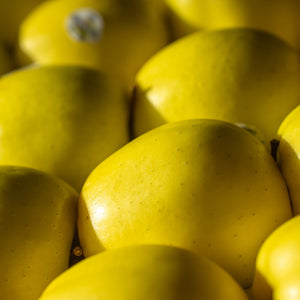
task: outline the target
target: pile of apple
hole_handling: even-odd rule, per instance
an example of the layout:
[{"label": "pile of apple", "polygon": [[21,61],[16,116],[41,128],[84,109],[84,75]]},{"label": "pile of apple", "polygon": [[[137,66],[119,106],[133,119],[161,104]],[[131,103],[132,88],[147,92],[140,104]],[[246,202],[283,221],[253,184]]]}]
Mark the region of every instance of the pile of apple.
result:
[{"label": "pile of apple", "polygon": [[300,116],[300,0],[185,0],[13,0],[0,2],[0,268],[0,300],[7,300],[225,300],[300,300]]}]

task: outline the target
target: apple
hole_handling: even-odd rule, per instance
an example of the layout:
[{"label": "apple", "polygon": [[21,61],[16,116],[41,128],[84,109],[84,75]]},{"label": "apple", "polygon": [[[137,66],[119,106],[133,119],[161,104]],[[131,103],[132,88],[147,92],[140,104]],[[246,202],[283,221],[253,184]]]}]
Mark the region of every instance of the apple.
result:
[{"label": "apple", "polygon": [[76,300],[91,299],[98,300],[102,299],[109,300],[192,300],[200,299],[213,300],[229,299],[234,300],[247,300],[247,296],[242,289],[227,273],[214,263],[202,257],[198,257],[194,254],[186,250],[168,246],[158,245],[145,245],[128,247],[107,251],[86,259],[59,276],[49,285],[41,296],[40,300],[54,300],[71,299]]},{"label": "apple", "polygon": [[300,190],[299,186],[300,166],[299,156],[300,154],[300,141],[299,137],[300,129],[300,123],[299,119],[300,115],[300,105],[291,112],[286,116],[278,130],[277,137],[279,144],[277,153],[278,157],[278,163],[282,173],[286,181],[289,191],[293,209],[294,214],[300,214]]},{"label": "apple", "polygon": [[89,0],[58,0],[56,1],[46,1],[33,10],[22,23],[20,27],[18,61],[24,65],[29,61],[41,64],[80,65],[99,69],[118,78],[126,87],[132,85],[136,73],[143,63],[168,42],[168,33],[163,18],[163,13],[154,5],[147,0],[111,0],[107,1]]},{"label": "apple", "polygon": [[[296,216],[283,224],[268,236],[260,248],[257,256],[255,277],[252,289],[252,295],[255,300],[275,299],[276,300],[294,300],[299,298],[300,266],[300,240],[299,236],[300,224],[300,216]],[[271,298],[273,294],[275,298]]]},{"label": "apple", "polygon": [[290,46],[300,49],[300,2],[297,0],[240,0],[224,0],[220,1],[210,0],[205,0],[209,9],[210,14],[209,15],[207,25],[210,29],[242,27],[247,28],[252,28],[262,30],[271,33],[287,42]]},{"label": "apple", "polygon": [[179,37],[198,30],[209,29],[242,28],[248,28],[262,30],[272,34],[284,40],[293,47],[300,49],[300,12],[299,14],[300,4],[298,0],[218,0],[165,0],[172,13],[171,23],[175,36]]},{"label": "apple", "polygon": [[88,174],[105,158],[129,141],[129,101],[118,82],[99,71],[77,66],[32,66],[28,68],[20,69],[3,76],[0,81],[0,164],[19,165],[35,168],[60,177],[79,191]]},{"label": "apple", "polygon": [[80,194],[78,210],[78,229],[80,242],[85,256],[90,256],[102,251],[137,244],[158,244],[171,245],[188,249],[212,259],[227,271],[245,288],[251,286],[257,252],[264,239],[277,227],[292,216],[288,192],[282,176],[275,162],[262,143],[254,136],[238,126],[218,120],[186,120],[167,124],[152,130],[135,139],[108,157],[91,172],[84,184]]},{"label": "apple", "polygon": [[76,224],[76,211],[78,194],[72,187],[56,177],[34,169],[16,166],[0,166],[0,234],[1,238],[0,257],[1,272],[0,277],[0,291],[1,299],[10,300],[30,300],[37,299],[48,284],[68,267],[71,246]]},{"label": "apple", "polygon": [[152,57],[140,70],[136,79],[136,87],[134,98],[133,131],[136,136],[165,123],[188,119],[200,118],[217,119],[229,122],[241,124],[255,132],[267,145],[275,137],[278,127],[288,113],[300,103],[300,62],[298,53],[281,40],[272,35],[261,31],[237,28],[233,29],[196,33],[181,39],[171,44]]}]

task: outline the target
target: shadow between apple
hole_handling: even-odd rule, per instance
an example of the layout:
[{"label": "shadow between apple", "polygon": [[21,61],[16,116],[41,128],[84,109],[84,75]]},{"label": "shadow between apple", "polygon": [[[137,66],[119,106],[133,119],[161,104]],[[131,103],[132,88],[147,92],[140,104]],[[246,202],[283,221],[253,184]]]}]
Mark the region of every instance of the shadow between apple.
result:
[{"label": "shadow between apple", "polygon": [[160,126],[169,122],[162,116],[162,115],[149,100],[147,95],[151,91],[151,87],[144,90],[136,84],[133,89],[131,95],[130,121],[129,127],[130,133],[130,138],[131,140],[144,133],[150,130]]},{"label": "shadow between apple", "polygon": [[272,300],[273,298],[273,290],[267,280],[261,272],[256,269],[253,284],[247,291],[248,296],[253,300]]}]

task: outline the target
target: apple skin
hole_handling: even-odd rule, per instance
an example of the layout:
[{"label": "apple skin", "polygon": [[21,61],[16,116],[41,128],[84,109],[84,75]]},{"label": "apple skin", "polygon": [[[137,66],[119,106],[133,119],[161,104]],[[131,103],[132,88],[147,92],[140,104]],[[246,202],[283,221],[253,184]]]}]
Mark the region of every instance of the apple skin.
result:
[{"label": "apple skin", "polygon": [[210,0],[165,0],[172,14],[171,23],[173,29],[177,37],[183,36],[198,30],[210,30],[230,28],[249,28],[261,30],[268,32],[282,39],[295,48],[300,49],[300,13],[299,15],[300,4],[298,0],[251,0],[224,0],[220,1]]},{"label": "apple skin", "polygon": [[118,82],[99,71],[87,68],[75,66],[30,66],[32,67],[17,70],[2,77],[0,81],[0,126],[1,130],[0,139],[0,164],[21,165],[38,169],[45,171],[61,178],[70,184],[79,191],[88,174],[104,159],[129,141],[129,101]]},{"label": "apple skin", "polygon": [[297,216],[300,212],[300,190],[299,186],[300,166],[300,162],[299,158],[300,152],[300,142],[299,138],[300,130],[300,123],[299,119],[300,113],[300,106],[298,106],[286,116],[278,130],[276,139],[280,142],[279,143],[277,154],[277,158],[280,169],[286,181],[289,191],[293,209],[293,213]]},{"label": "apple skin", "polygon": [[201,30],[206,27],[208,23],[209,13],[207,4],[206,0],[197,1],[193,0],[187,0],[183,1],[179,0],[165,0],[167,14],[172,34],[175,39],[182,37],[193,32]]},{"label": "apple skin", "polygon": [[183,38],[169,45],[150,59],[140,70],[136,78],[136,89],[134,97],[133,129],[135,137],[153,128],[169,122],[196,118],[217,119],[234,123],[241,123],[253,128],[261,135],[267,144],[275,137],[279,126],[288,113],[300,103],[300,62],[298,53],[281,40],[270,34],[256,30],[235,28],[226,30],[199,32]]},{"label": "apple skin", "polygon": [[78,227],[80,242],[86,257],[108,249],[137,244],[162,244],[178,246],[205,255],[223,267],[245,288],[251,285],[257,251],[265,238],[278,226],[292,216],[287,188],[274,160],[259,140],[244,130],[232,124],[215,120],[187,120],[167,124],[146,133],[135,139],[107,158],[89,175],[81,191],[78,212]]},{"label": "apple skin", "polygon": [[0,234],[1,238],[0,257],[0,263],[2,271],[0,275],[0,291],[1,299],[10,300],[32,300],[37,299],[48,284],[61,273],[68,268],[71,247],[76,225],[76,211],[78,194],[72,187],[56,177],[34,169],[15,166],[0,166]]},{"label": "apple skin", "polygon": [[274,300],[295,300],[299,299],[300,291],[300,273],[298,272],[297,276],[293,277],[295,278],[287,281],[288,282],[283,282],[282,284],[278,286],[274,292],[273,297]]},{"label": "apple skin", "polygon": [[[45,1],[30,13],[21,24],[18,45],[17,59],[21,65],[25,65],[29,62],[35,62],[40,64],[79,65],[98,69],[119,79],[126,88],[132,87],[136,73],[146,60],[169,42],[169,35],[163,19],[163,14],[156,3],[154,5],[147,0],[101,0],[60,0],[56,1]],[[99,27],[100,36],[88,42],[80,39],[74,40],[71,30],[66,25],[74,12],[82,11],[88,8],[101,17],[101,27]],[[94,26],[92,31],[97,32],[98,28]],[[77,29],[82,30],[82,24],[79,28]]]},{"label": "apple skin", "polygon": [[99,300],[103,299],[110,300],[193,300],[199,299],[214,300],[228,299],[235,300],[247,300],[247,296],[239,285],[225,272],[220,267],[208,260],[186,250],[168,246],[158,245],[145,245],[128,247],[107,251],[86,259],[75,266],[54,280],[45,290],[40,300],[54,300],[70,299],[77,300],[90,299]]},{"label": "apple skin", "polygon": [[287,0],[283,1],[279,0],[251,0],[224,0],[222,1],[206,0],[209,12],[209,16],[207,19],[207,27],[211,29],[230,28],[239,27],[259,29],[270,33],[282,39],[295,48],[300,49],[300,21],[299,23],[300,12],[299,14],[300,4],[298,0]]},{"label": "apple skin", "polygon": [[271,299],[282,300],[291,300],[298,299],[300,290],[299,290],[300,274],[300,240],[299,236],[300,224],[300,216],[298,215],[284,223],[271,233],[264,242],[260,248],[257,256],[256,265],[256,270],[251,293],[254,300],[259,300]]}]

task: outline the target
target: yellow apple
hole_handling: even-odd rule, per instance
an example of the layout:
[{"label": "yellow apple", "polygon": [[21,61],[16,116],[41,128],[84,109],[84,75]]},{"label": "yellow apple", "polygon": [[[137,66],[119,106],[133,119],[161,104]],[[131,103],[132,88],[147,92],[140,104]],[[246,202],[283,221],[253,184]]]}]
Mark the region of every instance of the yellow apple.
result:
[{"label": "yellow apple", "polygon": [[205,0],[207,7],[208,5],[209,15],[207,25],[210,28],[224,28],[243,27],[264,30],[281,38],[294,47],[300,50],[300,2],[297,0],[221,0],[217,1],[213,0]]},{"label": "yellow apple", "polygon": [[225,299],[238,300],[247,300],[247,296],[239,285],[225,272],[220,267],[208,260],[185,250],[173,247],[158,245],[142,245],[107,251],[86,259],[62,274],[51,283],[44,292],[40,300],[59,300],[66,299],[81,300],[85,299],[102,300],[185,300],[203,299],[208,300],[221,300]]},{"label": "yellow apple", "polygon": [[78,227],[80,242],[86,257],[108,249],[137,244],[164,244],[182,247],[207,256],[224,268],[245,288],[251,286],[256,254],[263,240],[278,226],[292,216],[287,188],[274,160],[260,141],[247,131],[229,123],[215,120],[187,120],[167,124],[146,133],[135,139],[110,156],[94,169],[87,179],[82,189],[78,209]]},{"label": "yellow apple", "polygon": [[102,70],[117,77],[126,85],[132,85],[135,75],[142,64],[168,41],[168,34],[163,19],[162,14],[156,5],[153,5],[147,0],[55,0],[45,2],[39,6],[25,19],[20,28],[19,45],[20,50],[19,59],[23,64],[28,60],[44,64],[62,64],[81,65]]},{"label": "yellow apple", "polygon": [[0,257],[1,272],[0,277],[0,295],[3,300],[36,300],[48,284],[68,267],[71,246],[76,224],[76,211],[78,195],[76,191],[60,179],[37,170],[23,167],[0,166],[0,234],[1,238]]},{"label": "yellow apple", "polygon": [[300,103],[300,62],[298,53],[281,40],[264,32],[247,29],[230,29],[226,30],[196,33],[176,41],[155,55],[142,67],[137,76],[136,81],[133,128],[136,136],[140,134],[165,123],[186,119],[201,118],[218,119],[234,123],[241,123],[257,132],[267,143],[275,137],[278,127],[288,113]]},{"label": "yellow apple", "polygon": [[[300,279],[300,239],[299,235],[300,225],[300,216],[296,216],[283,224],[278,228],[265,240],[260,249],[257,257],[255,278],[252,289],[253,298],[259,300],[271,299],[282,300],[294,300],[299,299],[300,293],[299,285]],[[272,295],[277,295],[273,299]]]},{"label": "yellow apple", "polygon": [[294,214],[300,214],[300,189],[299,185],[300,171],[300,158],[299,160],[300,152],[300,123],[299,119],[300,115],[300,106],[298,106],[289,114],[286,117],[282,123],[278,131],[277,139],[279,140],[278,155],[278,162],[282,173],[286,181],[289,191],[292,203]]},{"label": "yellow apple", "polygon": [[203,28],[208,29],[243,28],[249,28],[263,30],[275,35],[284,40],[292,46],[300,49],[300,2],[296,0],[206,0],[166,0],[167,5],[171,9],[173,17],[171,23],[177,37],[184,35]]},{"label": "yellow apple", "polygon": [[36,168],[60,177],[73,186],[79,191],[88,174],[104,159],[109,155],[128,142],[129,138],[128,126],[129,104],[124,91],[117,82],[98,71],[76,66],[46,66],[25,68],[3,76],[0,81],[0,164],[21,165]]}]

